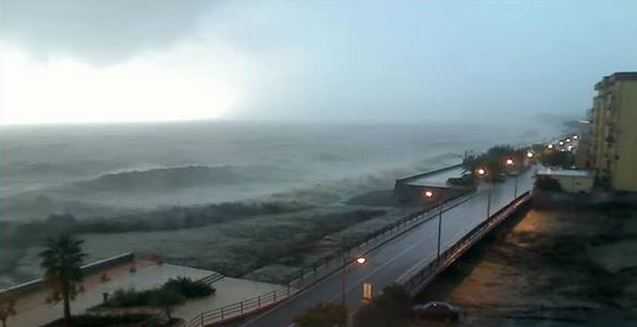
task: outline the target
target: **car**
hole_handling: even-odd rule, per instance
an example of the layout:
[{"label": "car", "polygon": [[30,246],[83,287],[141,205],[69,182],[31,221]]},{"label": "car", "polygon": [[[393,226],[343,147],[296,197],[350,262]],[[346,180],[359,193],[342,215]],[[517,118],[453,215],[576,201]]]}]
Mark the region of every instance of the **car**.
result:
[{"label": "car", "polygon": [[460,308],[447,303],[441,302],[429,302],[425,304],[415,305],[410,308],[417,318],[429,320],[457,321],[461,318],[462,312]]}]

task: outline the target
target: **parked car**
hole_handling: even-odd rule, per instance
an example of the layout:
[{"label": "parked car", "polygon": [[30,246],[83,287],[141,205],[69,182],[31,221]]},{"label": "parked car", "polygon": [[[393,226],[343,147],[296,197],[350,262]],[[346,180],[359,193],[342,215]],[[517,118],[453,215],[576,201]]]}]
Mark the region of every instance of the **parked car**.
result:
[{"label": "parked car", "polygon": [[441,302],[430,302],[425,304],[417,305],[412,306],[412,311],[416,316],[417,318],[429,320],[457,321],[461,318],[462,312],[460,308],[447,303]]}]

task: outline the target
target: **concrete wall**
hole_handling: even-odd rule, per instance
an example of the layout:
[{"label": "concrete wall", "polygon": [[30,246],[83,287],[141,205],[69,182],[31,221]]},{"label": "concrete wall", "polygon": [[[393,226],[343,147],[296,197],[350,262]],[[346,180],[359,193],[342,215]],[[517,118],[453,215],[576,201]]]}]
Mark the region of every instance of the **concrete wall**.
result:
[{"label": "concrete wall", "polygon": [[637,192],[637,81],[622,81],[619,85],[619,91],[617,95],[617,116],[615,122],[617,130],[617,140],[615,145],[616,149],[615,153],[617,157],[612,168],[612,185],[615,190]]},{"label": "concrete wall", "polygon": [[[94,273],[117,265],[133,261],[134,259],[134,253],[128,252],[109,258],[90,263],[82,266],[83,273],[88,274]],[[18,294],[32,291],[38,289],[44,285],[44,280],[40,278],[0,290],[0,294]]]},{"label": "concrete wall", "polygon": [[[424,187],[409,185],[410,182],[419,178],[432,175],[461,167],[462,163],[434,170],[400,178],[396,180],[394,190],[394,195],[400,202],[410,202],[422,199],[421,193],[424,191]],[[458,196],[458,195],[466,192],[466,190],[457,190],[449,193],[448,196],[450,198]],[[436,187],[427,187],[427,189],[433,189]]]},{"label": "concrete wall", "polygon": [[572,193],[581,193],[579,192],[590,193],[593,188],[594,180],[593,176],[584,177],[578,176],[550,176],[559,182],[562,188],[565,192]]},{"label": "concrete wall", "polygon": [[594,98],[593,119],[593,133],[591,158],[599,181],[603,182],[601,186],[609,186],[618,191],[637,192],[637,136],[637,130],[635,126],[637,122],[637,73],[625,73],[618,75],[616,74],[603,78],[603,80],[595,86],[599,94]]}]

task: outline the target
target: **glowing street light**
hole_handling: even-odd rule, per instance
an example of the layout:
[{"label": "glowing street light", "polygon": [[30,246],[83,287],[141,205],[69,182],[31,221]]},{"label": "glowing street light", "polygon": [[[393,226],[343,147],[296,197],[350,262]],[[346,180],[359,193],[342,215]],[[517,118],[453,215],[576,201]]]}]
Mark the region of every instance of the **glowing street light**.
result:
[{"label": "glowing street light", "polygon": [[532,158],[534,157],[534,153],[530,151],[528,153],[527,151],[527,156],[528,158]]},{"label": "glowing street light", "polygon": [[[515,178],[514,195],[514,199],[517,198],[518,186],[518,175],[520,174],[515,174]],[[506,165],[510,167],[514,166],[515,164],[514,160],[510,158],[506,160]]]},{"label": "glowing street light", "polygon": [[[490,216],[491,198],[492,197],[493,183],[491,183],[491,185],[489,188],[488,196],[487,211],[487,220]],[[480,168],[476,170],[476,172],[478,175],[478,176],[482,177],[486,176],[488,172],[487,171],[485,168]]]},{"label": "glowing street light", "polygon": [[[343,252],[343,262],[344,264],[342,274],[341,293],[343,306],[347,305],[346,304],[346,288],[347,272],[347,268],[349,264],[349,262],[345,260],[345,255]],[[368,260],[367,257],[363,256],[357,256],[352,262],[357,264],[362,265],[366,264]]]},{"label": "glowing street light", "polygon": [[553,149],[554,145],[553,147],[553,144],[549,144],[547,147],[549,148],[547,149]]},{"label": "glowing street light", "polygon": [[[437,263],[440,263],[441,239],[442,220],[443,206],[444,203],[441,195],[440,198],[438,206],[439,208],[438,223],[437,254]],[[434,198],[434,193],[431,191],[426,191],[424,194],[426,198],[430,200]]]}]

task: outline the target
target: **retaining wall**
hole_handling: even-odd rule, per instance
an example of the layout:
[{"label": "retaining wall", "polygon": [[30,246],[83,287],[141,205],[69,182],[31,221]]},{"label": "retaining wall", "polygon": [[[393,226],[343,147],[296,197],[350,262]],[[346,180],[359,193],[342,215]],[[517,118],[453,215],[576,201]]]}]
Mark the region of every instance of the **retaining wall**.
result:
[{"label": "retaining wall", "polygon": [[[84,274],[92,274],[111,267],[125,263],[130,262],[134,260],[134,252],[128,252],[113,257],[93,262],[82,266],[81,268]],[[8,288],[0,290],[0,295],[9,294],[14,295],[29,292],[38,289],[44,285],[44,281],[41,277],[33,280],[18,284]]]}]

